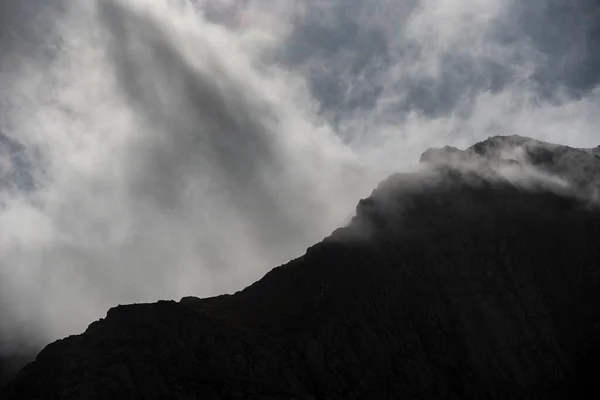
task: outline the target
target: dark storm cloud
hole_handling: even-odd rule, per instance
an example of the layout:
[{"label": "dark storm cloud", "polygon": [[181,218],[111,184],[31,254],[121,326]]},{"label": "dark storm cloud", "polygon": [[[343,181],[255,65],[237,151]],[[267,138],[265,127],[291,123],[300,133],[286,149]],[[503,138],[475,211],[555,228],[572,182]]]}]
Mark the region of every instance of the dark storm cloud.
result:
[{"label": "dark storm cloud", "polygon": [[547,93],[563,86],[574,95],[584,94],[600,83],[600,3],[595,0],[542,0],[534,2],[515,2],[514,18],[512,22],[513,26],[507,24],[505,36],[510,37],[510,32],[523,35],[531,41],[534,48],[540,52],[543,56],[535,75],[535,79],[540,83],[543,91]]},{"label": "dark storm cloud", "polygon": [[312,91],[321,101],[325,111],[341,112],[358,108],[369,108],[373,107],[384,83],[377,80],[381,72],[390,66],[392,59],[384,33],[377,27],[364,26],[359,19],[364,2],[354,0],[342,2],[331,2],[324,14],[322,11],[323,3],[317,2],[320,7],[311,8],[312,3],[308,2],[308,11],[295,22],[295,28],[283,47],[279,56],[283,62],[292,67],[301,69],[305,67],[310,80]]},{"label": "dark storm cloud", "polygon": [[[423,7],[436,7],[435,2],[413,1],[351,1],[331,0],[324,2],[308,2],[308,11],[300,16],[288,41],[284,43],[282,61],[295,68],[303,68],[311,84],[313,94],[321,101],[324,112],[335,117],[359,109],[371,109],[384,89],[405,94],[394,107],[399,114],[413,110],[432,116],[447,115],[479,93],[487,92],[498,93],[521,77],[522,69],[531,63],[533,70],[530,82],[541,96],[550,98],[565,91],[572,96],[582,95],[594,88],[600,79],[600,8],[595,0],[544,0],[512,3],[505,8],[503,13],[490,21],[486,31],[477,33],[485,36],[486,45],[507,49],[501,56],[487,57],[466,50],[472,43],[463,41],[435,53],[440,66],[439,75],[412,74],[397,80],[384,73],[398,64],[412,63],[427,56],[431,43],[421,37],[413,38],[408,31],[410,20],[416,18]],[[465,7],[461,2],[451,7]],[[472,41],[482,40],[473,36]]]}]

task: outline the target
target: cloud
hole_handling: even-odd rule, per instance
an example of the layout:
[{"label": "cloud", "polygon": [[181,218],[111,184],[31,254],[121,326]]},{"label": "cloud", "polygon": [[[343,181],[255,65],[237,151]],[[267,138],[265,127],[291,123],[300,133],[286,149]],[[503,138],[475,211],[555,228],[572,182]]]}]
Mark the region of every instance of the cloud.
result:
[{"label": "cloud", "polygon": [[[33,191],[2,192],[0,260],[3,344],[12,347],[23,337],[39,344],[79,331],[115,304],[194,295],[201,297],[239,290],[275,266],[295,257],[350,218],[359,199],[366,196],[389,173],[412,169],[425,148],[452,145],[463,148],[492,135],[513,133],[580,147],[597,146],[599,92],[594,74],[576,82],[569,79],[573,71],[593,71],[596,21],[590,18],[589,3],[579,3],[565,32],[569,49],[579,44],[582,57],[569,56],[569,64],[559,62],[559,52],[539,34],[550,21],[561,21],[562,14],[542,0],[526,7],[502,0],[376,1],[250,1],[100,0],[85,2],[66,0],[47,2],[42,10],[31,0],[9,9],[21,22],[13,26],[9,49],[0,58],[1,105],[0,131],[27,150],[28,173],[36,185]],[[539,31],[526,27],[523,18],[538,11]]]},{"label": "cloud", "polygon": [[[237,290],[264,274],[271,267],[303,253],[304,249],[344,221],[357,197],[367,194],[347,184],[355,174],[345,166],[356,164],[355,156],[312,110],[301,93],[296,94],[293,87],[300,84],[287,71],[261,64],[259,56],[273,39],[250,31],[240,35],[208,23],[188,9],[169,7],[165,2],[132,2],[102,1],[96,7],[72,5],[55,29],[63,39],[58,58],[31,61],[31,73],[45,88],[29,86],[29,75],[16,84],[29,103],[13,116],[21,140],[39,149],[44,158],[44,174],[38,177],[42,188],[31,195],[13,195],[0,214],[1,226],[9,228],[0,240],[5,288],[2,301],[8,310],[3,317],[12,336],[30,330],[33,323],[46,325],[40,331],[42,341],[79,330],[114,304],[177,297],[191,293],[206,296]],[[40,91],[51,95],[36,97]]]}]

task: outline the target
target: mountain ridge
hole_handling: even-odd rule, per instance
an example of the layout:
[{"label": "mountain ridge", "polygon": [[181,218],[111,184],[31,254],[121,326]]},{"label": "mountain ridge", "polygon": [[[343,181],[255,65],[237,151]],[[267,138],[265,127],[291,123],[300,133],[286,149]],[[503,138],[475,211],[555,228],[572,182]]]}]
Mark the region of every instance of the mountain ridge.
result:
[{"label": "mountain ridge", "polygon": [[[352,221],[309,249],[302,256],[268,272],[263,278],[236,294],[203,299],[185,296],[182,300],[114,307],[84,332],[50,344],[3,391],[7,398],[144,398],[263,399],[510,398],[560,398],[590,389],[600,368],[595,366],[600,346],[600,213],[594,199],[597,165],[592,151],[550,146],[528,138],[496,137],[463,151],[450,148],[426,151],[421,158],[422,172],[393,175],[380,184],[369,197],[360,201]],[[496,163],[499,152],[520,151],[525,146],[525,158]],[[543,175],[526,174],[518,179],[504,168],[524,174],[531,165]],[[550,175],[570,182],[566,187],[546,178]],[[530,159],[549,150],[553,156]]]}]

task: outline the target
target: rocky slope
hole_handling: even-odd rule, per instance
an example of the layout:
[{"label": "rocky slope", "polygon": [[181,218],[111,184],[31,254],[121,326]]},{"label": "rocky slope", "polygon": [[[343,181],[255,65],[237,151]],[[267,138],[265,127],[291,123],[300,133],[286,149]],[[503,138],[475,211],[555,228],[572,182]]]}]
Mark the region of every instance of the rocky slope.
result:
[{"label": "rocky slope", "polygon": [[429,149],[421,157],[421,163],[437,164],[448,164],[456,166],[465,165],[478,168],[482,166],[498,170],[498,167],[510,165],[529,169],[528,174],[540,172],[562,179],[569,184],[579,197],[585,197],[600,201],[600,146],[592,149],[578,149],[535,140],[517,135],[492,137],[469,148],[464,151],[448,146],[441,149]]},{"label": "rocky slope", "polygon": [[[205,299],[190,297],[175,301],[120,306],[110,310],[105,318],[91,324],[85,333],[51,343],[2,391],[2,399],[115,399],[402,399],[563,398],[598,389],[600,345],[600,213],[593,198],[599,168],[595,151],[565,148],[516,137],[498,137],[479,144],[464,152],[449,149],[426,151],[421,160],[430,166],[418,173],[394,175],[381,184],[368,199],[361,200],[353,221],[307,251],[305,255],[273,270],[257,282],[237,294]],[[498,149],[520,153],[521,159],[495,157]],[[452,160],[447,155],[476,159],[475,163]],[[552,179],[551,173],[571,182],[568,187]],[[540,162],[531,162],[538,148],[543,148]],[[536,164],[537,176],[525,162]]]}]

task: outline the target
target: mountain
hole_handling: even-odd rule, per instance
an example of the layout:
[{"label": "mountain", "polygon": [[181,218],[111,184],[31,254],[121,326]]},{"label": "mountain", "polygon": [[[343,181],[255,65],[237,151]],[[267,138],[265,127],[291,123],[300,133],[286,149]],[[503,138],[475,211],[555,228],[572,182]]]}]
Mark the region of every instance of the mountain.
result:
[{"label": "mountain", "polygon": [[528,172],[542,172],[561,179],[568,183],[579,196],[594,199],[600,199],[600,146],[593,149],[578,149],[535,140],[517,135],[511,136],[497,136],[478,143],[464,151],[448,146],[441,149],[428,149],[420,158],[421,163],[460,165],[466,164],[471,166],[484,164],[488,167],[496,167],[504,165],[520,165],[526,167],[531,167]]},{"label": "mountain", "polygon": [[288,264],[273,269],[257,282],[236,294],[203,299],[188,297],[175,301],[120,306],[110,309],[105,318],[92,323],[85,332],[50,344],[3,389],[2,399],[113,399],[389,399],[574,398],[599,392],[597,381],[600,352],[600,212],[595,197],[599,163],[597,149],[575,149],[515,136],[491,138],[464,151],[450,148],[429,150],[422,155],[423,168],[419,172],[393,175],[379,185],[369,198],[360,201],[353,220]]}]

